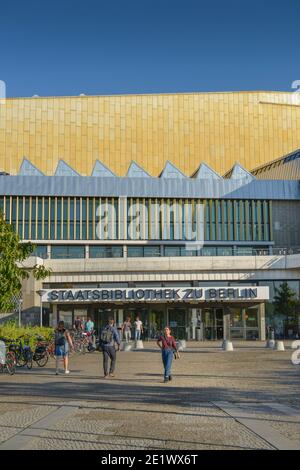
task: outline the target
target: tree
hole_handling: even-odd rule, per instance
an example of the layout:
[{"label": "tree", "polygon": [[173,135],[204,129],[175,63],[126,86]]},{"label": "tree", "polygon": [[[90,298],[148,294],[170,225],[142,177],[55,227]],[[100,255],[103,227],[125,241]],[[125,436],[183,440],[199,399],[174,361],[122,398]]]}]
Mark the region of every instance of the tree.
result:
[{"label": "tree", "polygon": [[[8,224],[5,220],[2,213],[0,213],[0,312],[6,312],[12,310],[14,307],[14,296],[18,296],[20,294],[23,280],[29,278],[29,270],[25,268],[22,264],[32,253],[36,247],[31,243],[22,243],[19,236],[15,231],[12,225]],[[36,280],[40,280],[44,279],[50,275],[51,270],[47,269],[43,266],[36,265],[33,267],[32,274]]]},{"label": "tree", "polygon": [[296,301],[297,303],[296,297],[296,293],[291,289],[286,281],[279,286],[279,289],[275,287],[276,296],[275,294],[273,303],[274,307],[274,312],[278,314],[282,314],[288,316],[294,315],[295,311]]}]

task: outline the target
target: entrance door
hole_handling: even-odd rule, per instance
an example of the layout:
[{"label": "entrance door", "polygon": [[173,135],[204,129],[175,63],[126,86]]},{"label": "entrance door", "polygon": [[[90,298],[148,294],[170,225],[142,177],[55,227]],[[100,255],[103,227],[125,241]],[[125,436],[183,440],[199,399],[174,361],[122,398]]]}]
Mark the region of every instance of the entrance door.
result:
[{"label": "entrance door", "polygon": [[171,329],[171,333],[177,340],[182,339],[186,339],[186,310],[181,308],[171,308],[173,309],[168,309],[168,319],[169,325]]},{"label": "entrance door", "polygon": [[224,326],[223,309],[221,308],[217,308],[216,310],[215,308],[216,326],[216,339],[221,340],[224,338]]},{"label": "entrance door", "polygon": [[223,308],[204,308],[203,311],[202,320],[204,324],[204,340],[219,340],[223,339],[224,328],[223,323]]},{"label": "entrance door", "polygon": [[97,336],[98,335],[101,329],[106,326],[107,323],[109,318],[112,317],[116,322],[116,315],[117,311],[113,309],[106,309],[100,308],[94,310],[94,314],[91,316],[93,321],[94,321],[94,325],[96,332]]}]

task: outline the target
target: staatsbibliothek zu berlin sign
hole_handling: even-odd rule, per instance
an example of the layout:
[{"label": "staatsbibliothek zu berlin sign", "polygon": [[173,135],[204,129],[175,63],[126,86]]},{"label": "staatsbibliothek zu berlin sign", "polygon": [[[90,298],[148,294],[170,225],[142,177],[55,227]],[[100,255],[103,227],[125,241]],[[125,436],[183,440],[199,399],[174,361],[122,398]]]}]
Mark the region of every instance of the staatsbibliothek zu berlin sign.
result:
[{"label": "staatsbibliothek zu berlin sign", "polygon": [[76,289],[65,289],[45,290],[42,299],[43,302],[57,303],[64,302],[84,302],[148,302],[177,301],[187,302],[191,301],[195,302],[214,301],[261,301],[269,299],[269,287],[265,286],[260,286],[256,287],[240,286],[229,287],[225,287],[167,288],[128,288],[122,289],[118,288]]}]

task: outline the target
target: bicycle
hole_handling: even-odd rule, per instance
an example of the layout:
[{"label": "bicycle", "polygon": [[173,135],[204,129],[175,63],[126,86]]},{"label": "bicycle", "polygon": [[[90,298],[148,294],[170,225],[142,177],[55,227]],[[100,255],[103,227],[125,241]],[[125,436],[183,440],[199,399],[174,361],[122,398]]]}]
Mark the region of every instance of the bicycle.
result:
[{"label": "bicycle", "polygon": [[9,374],[9,375],[13,375],[15,374],[16,366],[15,357],[13,353],[9,351],[6,351],[6,346],[4,341],[0,341],[0,373],[4,373],[5,369]]},{"label": "bicycle", "polygon": [[79,332],[81,333],[75,333],[72,339],[73,341],[74,349],[75,353],[78,353],[85,354],[89,349],[90,342],[88,336],[87,337],[86,333],[83,333]]},{"label": "bicycle", "polygon": [[39,367],[44,367],[47,363],[49,359],[49,354],[48,349],[49,343],[42,338],[43,337],[37,337],[38,341],[36,345],[35,349],[33,353],[33,361],[35,361]]},{"label": "bicycle", "polygon": [[22,345],[22,340],[20,339],[24,337],[25,336],[21,336],[18,343],[15,343],[9,340],[6,341],[9,343],[9,352],[12,352],[15,356],[15,362],[17,367],[23,367],[26,365],[28,369],[31,369],[33,365],[33,356],[32,351],[29,345],[27,344]]}]

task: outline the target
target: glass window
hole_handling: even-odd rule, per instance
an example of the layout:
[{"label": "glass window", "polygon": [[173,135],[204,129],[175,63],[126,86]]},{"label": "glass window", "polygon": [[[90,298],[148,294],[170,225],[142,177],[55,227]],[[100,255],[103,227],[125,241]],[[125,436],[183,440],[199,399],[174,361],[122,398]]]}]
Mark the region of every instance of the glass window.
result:
[{"label": "glass window", "polygon": [[51,253],[51,257],[54,259],[75,258],[84,258],[85,256],[85,248],[84,246],[74,245],[75,246],[69,245],[53,245],[52,248]]},{"label": "glass window", "polygon": [[231,246],[227,246],[229,247],[217,247],[217,256],[232,256],[232,254],[233,250]]},{"label": "glass window", "polygon": [[217,252],[217,248],[212,246],[213,247],[208,246],[207,247],[203,247],[202,250],[202,256],[216,256]]},{"label": "glass window", "polygon": [[8,197],[6,197],[6,201],[5,216],[6,221],[8,221],[9,223],[10,213],[10,198]]},{"label": "glass window", "polygon": [[143,257],[143,246],[128,246],[127,249],[127,256],[130,257]]},{"label": "glass window", "polygon": [[258,340],[259,338],[259,334],[258,329],[247,329],[246,332],[246,339],[249,340]]},{"label": "glass window", "polygon": [[144,256],[147,257],[159,257],[160,255],[160,246],[158,245],[154,246],[145,246],[144,249]]},{"label": "glass window", "polygon": [[245,315],[246,327],[249,328],[258,327],[258,307],[253,307],[255,308],[246,308],[245,311]]},{"label": "glass window", "polygon": [[188,249],[184,247],[181,247],[181,256],[198,256],[198,251],[200,250],[194,249]]},{"label": "glass window", "polygon": [[37,245],[35,248],[35,249],[32,254],[32,256],[36,256],[45,259],[47,258],[47,246],[45,245]]},{"label": "glass window", "polygon": [[174,257],[179,256],[181,255],[180,248],[182,247],[178,246],[165,246],[164,249],[164,256],[169,257]]},{"label": "glass window", "polygon": [[230,319],[230,325],[232,328],[243,327],[243,323],[242,310],[241,308],[231,308]]},{"label": "glass window", "polygon": [[94,246],[90,246],[89,249],[89,257],[92,258],[109,258],[116,257],[118,258],[123,257],[123,247],[121,246],[109,246],[98,245]]},{"label": "glass window", "polygon": [[253,248],[251,247],[244,246],[242,247],[237,247],[235,252],[237,256],[252,256],[253,252]]}]

